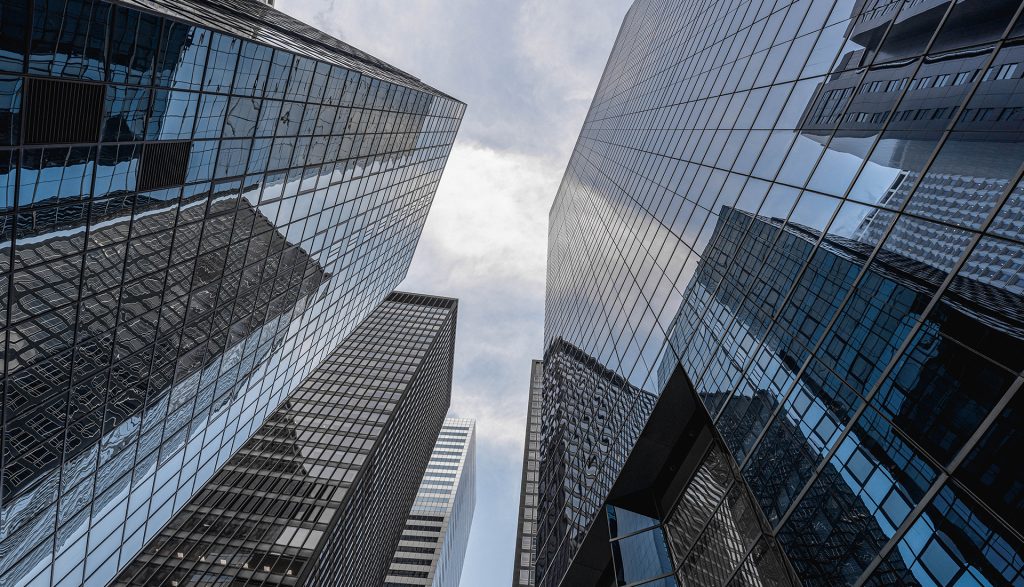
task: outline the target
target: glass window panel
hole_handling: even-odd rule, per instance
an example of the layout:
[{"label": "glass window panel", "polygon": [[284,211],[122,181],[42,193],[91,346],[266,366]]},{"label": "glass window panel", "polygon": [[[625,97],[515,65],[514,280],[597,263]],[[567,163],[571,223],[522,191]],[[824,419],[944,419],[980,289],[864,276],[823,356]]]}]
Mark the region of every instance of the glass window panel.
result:
[{"label": "glass window panel", "polygon": [[158,86],[180,89],[198,90],[201,86],[211,33],[204,29],[178,22],[167,20],[165,24],[164,36],[159,58],[156,81]]},{"label": "glass window panel", "polygon": [[105,62],[106,29],[111,7],[106,2],[91,1],[65,2],[61,0],[44,0],[34,3],[29,55],[28,72],[37,74],[99,81],[103,79]]}]

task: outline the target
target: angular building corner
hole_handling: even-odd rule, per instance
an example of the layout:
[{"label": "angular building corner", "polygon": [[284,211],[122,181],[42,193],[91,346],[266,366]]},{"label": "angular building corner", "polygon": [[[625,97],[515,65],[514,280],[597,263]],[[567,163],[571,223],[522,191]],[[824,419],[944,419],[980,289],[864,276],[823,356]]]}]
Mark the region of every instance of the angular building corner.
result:
[{"label": "angular building corner", "polygon": [[446,419],[438,435],[411,508],[408,515],[383,585],[387,587],[458,587],[467,549],[476,501],[476,424],[473,419],[451,418]]},{"label": "angular building corner", "polygon": [[536,585],[1012,585],[1024,582],[1024,471],[1017,456],[1024,447],[1024,186],[1024,3],[1006,0],[709,1],[635,0],[623,23],[550,213],[537,527],[533,552],[517,554],[516,565],[532,559]]},{"label": "angular building corner", "polygon": [[6,0],[0,8],[0,317],[4,347],[0,495],[0,578],[8,585],[107,585],[200,492],[306,379],[404,278],[466,106],[394,67],[253,0],[206,2],[196,0],[35,2]]}]

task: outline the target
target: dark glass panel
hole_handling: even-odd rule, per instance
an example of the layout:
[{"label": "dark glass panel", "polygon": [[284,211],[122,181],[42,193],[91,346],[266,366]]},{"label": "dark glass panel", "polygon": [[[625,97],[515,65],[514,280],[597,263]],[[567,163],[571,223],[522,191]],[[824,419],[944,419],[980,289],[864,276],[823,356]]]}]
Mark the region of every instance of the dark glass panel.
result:
[{"label": "dark glass panel", "polygon": [[34,3],[34,10],[28,64],[28,73],[60,77],[66,77],[99,81],[104,79],[107,23],[110,15],[110,4],[93,0],[41,0]]},{"label": "dark glass panel", "polygon": [[0,145],[14,145],[20,143],[20,128],[23,81],[19,78],[0,77]]},{"label": "dark glass panel", "polygon": [[115,6],[113,19],[114,25],[111,32],[108,80],[116,83],[139,84],[148,85],[152,83],[157,57],[157,46],[164,21],[158,16],[122,7]]}]

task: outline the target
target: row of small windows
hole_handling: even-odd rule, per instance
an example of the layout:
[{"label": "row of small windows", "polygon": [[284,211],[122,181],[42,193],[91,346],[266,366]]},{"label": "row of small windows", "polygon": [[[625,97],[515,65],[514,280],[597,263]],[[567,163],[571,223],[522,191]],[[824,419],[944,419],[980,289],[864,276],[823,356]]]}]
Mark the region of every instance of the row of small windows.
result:
[{"label": "row of small windows", "polygon": [[[1024,121],[1024,107],[1013,107],[995,108],[983,107],[981,108],[965,108],[960,118],[962,122],[1012,121]],[[893,116],[893,122],[931,120],[950,120],[958,108],[952,107],[945,107],[898,110]],[[889,114],[889,110],[878,112],[849,112],[841,116],[845,122],[880,124],[884,122]],[[819,117],[818,121],[823,124],[834,124],[839,121],[840,114],[828,117]]]},{"label": "row of small windows", "polygon": [[[859,93],[872,93],[901,91],[908,88],[913,90],[965,85],[973,82],[980,70],[975,69],[951,74],[942,74],[911,80],[907,77],[891,80],[877,80],[862,86]],[[996,66],[992,66],[987,69],[982,81],[1003,80],[1011,79],[1017,76],[1018,63],[1009,63]]]}]

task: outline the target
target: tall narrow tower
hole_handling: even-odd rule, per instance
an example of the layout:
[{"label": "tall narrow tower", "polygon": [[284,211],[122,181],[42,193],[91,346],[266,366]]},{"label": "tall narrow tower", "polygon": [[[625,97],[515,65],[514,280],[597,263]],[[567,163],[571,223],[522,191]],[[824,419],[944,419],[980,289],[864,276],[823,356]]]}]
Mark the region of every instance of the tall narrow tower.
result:
[{"label": "tall narrow tower", "polygon": [[438,587],[458,587],[468,542],[475,504],[475,420],[447,417],[438,436],[389,569],[385,587],[433,586]]}]

